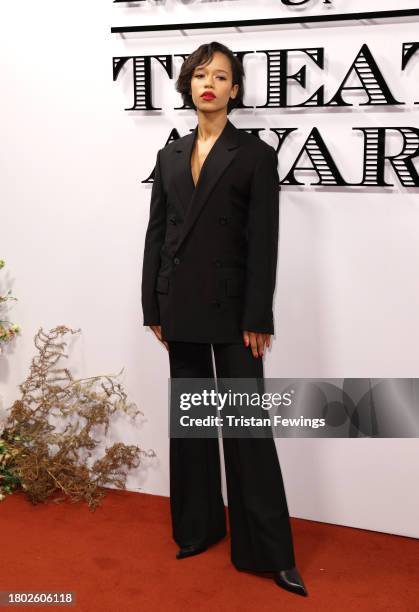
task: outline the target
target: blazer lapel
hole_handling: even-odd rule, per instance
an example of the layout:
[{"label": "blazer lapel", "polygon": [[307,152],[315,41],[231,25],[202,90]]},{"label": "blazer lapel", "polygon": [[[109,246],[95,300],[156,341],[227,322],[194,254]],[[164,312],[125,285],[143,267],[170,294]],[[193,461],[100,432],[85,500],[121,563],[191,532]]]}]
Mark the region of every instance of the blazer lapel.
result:
[{"label": "blazer lapel", "polygon": [[228,119],[225,127],[211,148],[202,166],[196,188],[194,186],[190,164],[192,149],[197,135],[198,125],[195,130],[180,140],[176,149],[177,153],[174,183],[177,192],[184,209],[185,217],[175,250],[178,250],[198,218],[212,190],[223,173],[232,161],[237,152],[239,144],[239,131]]}]

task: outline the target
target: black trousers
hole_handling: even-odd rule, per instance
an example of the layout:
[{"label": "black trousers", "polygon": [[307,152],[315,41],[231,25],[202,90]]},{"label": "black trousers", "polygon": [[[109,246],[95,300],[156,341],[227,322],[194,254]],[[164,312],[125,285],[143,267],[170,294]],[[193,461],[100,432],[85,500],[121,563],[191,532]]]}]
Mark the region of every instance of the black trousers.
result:
[{"label": "black trousers", "polygon": [[[231,561],[237,569],[256,571],[273,571],[293,567],[295,563],[292,535],[286,498],[280,466],[273,437],[263,438],[224,438],[223,439],[231,546]],[[189,544],[210,545],[226,535],[226,514],[222,494],[219,446],[219,438],[170,438],[170,498],[173,539],[181,547]],[[263,358],[254,358],[250,349],[242,344],[217,344],[178,342],[170,341],[169,346],[170,376],[184,378],[214,378],[211,349],[214,353],[216,376],[222,378],[263,378]]]}]

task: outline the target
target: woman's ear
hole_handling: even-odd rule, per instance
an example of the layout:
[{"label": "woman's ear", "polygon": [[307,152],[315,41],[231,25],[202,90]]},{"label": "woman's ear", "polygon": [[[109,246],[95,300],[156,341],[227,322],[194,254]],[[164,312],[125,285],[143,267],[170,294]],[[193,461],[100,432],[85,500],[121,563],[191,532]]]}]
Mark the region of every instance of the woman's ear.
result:
[{"label": "woman's ear", "polygon": [[230,98],[235,99],[238,93],[239,87],[239,85],[237,84],[235,84],[232,89],[233,91],[234,89],[234,94],[230,94]]}]

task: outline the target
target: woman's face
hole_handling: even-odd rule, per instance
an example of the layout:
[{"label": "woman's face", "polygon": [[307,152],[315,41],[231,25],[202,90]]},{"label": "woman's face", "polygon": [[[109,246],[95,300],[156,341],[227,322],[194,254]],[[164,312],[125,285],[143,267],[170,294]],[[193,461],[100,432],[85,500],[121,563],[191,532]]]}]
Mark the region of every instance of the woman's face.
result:
[{"label": "woman's face", "polygon": [[214,112],[226,108],[230,98],[235,98],[239,88],[238,84],[232,85],[232,72],[229,59],[223,52],[215,51],[209,64],[199,66],[195,68],[191,80],[191,95],[194,103],[197,109],[204,112]]}]

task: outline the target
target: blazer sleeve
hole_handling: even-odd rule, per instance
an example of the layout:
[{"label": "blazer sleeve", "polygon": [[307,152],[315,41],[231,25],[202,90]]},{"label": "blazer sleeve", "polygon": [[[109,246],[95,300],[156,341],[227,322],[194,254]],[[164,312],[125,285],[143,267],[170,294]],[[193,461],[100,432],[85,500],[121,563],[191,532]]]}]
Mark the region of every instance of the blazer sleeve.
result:
[{"label": "blazer sleeve", "polygon": [[274,330],[273,309],[273,294],[275,288],[279,229],[279,192],[281,188],[279,183],[277,154],[269,144],[256,164],[252,180],[248,216],[248,244],[246,274],[245,299],[242,320],[242,330],[273,334]]},{"label": "blazer sleeve", "polygon": [[160,318],[159,307],[157,297],[155,290],[157,275],[160,267],[160,254],[161,248],[164,242],[166,222],[166,200],[163,188],[161,173],[160,158],[161,148],[157,154],[154,174],[154,178],[151,195],[149,220],[145,238],[142,274],[141,292],[142,296],[143,322],[143,326],[160,325]]}]

